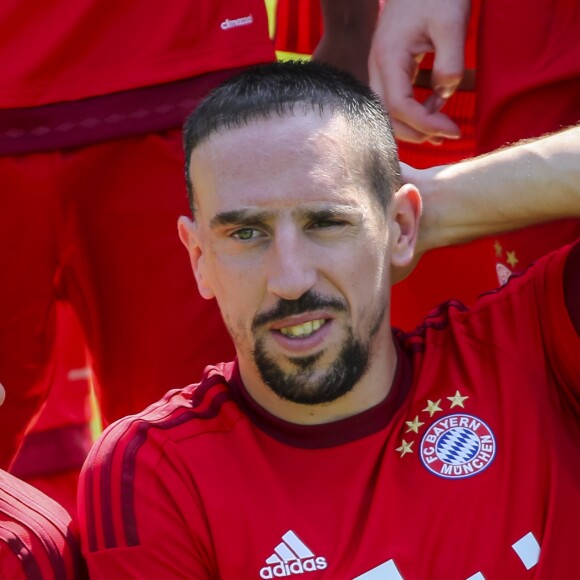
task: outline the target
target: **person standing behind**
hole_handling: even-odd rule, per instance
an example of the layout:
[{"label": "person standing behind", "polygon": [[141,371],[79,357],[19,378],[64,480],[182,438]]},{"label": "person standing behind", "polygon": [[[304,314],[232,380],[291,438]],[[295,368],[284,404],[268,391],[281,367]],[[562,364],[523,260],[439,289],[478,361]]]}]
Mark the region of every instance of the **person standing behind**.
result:
[{"label": "person standing behind", "polygon": [[206,363],[234,353],[216,306],[200,301],[174,236],[174,219],[187,208],[182,189],[181,125],[185,116],[210,89],[241,67],[274,59],[263,0],[228,2],[199,0],[163,6],[156,2],[118,2],[107,0],[54,1],[33,10],[20,0],[8,0],[0,5],[0,176],[3,186],[0,207],[0,267],[4,278],[0,298],[0,377],[9,392],[0,413],[0,467],[9,465],[29,423],[46,397],[50,381],[57,301],[71,303],[86,338],[99,388],[98,398],[104,423],[133,412],[157,399],[162,393],[199,372]]}]

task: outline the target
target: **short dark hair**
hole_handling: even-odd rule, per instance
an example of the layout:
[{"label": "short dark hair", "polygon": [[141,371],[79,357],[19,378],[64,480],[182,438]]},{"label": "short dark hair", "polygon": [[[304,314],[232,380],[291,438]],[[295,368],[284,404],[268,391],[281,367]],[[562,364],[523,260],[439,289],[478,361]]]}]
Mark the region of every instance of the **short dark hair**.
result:
[{"label": "short dark hair", "polygon": [[298,106],[302,111],[311,110],[321,115],[325,112],[339,114],[346,120],[348,129],[354,142],[362,153],[363,172],[383,209],[387,206],[392,194],[400,185],[400,166],[390,120],[377,95],[368,87],[347,73],[325,64],[312,61],[280,61],[251,67],[229,79],[210,93],[187,119],[184,128],[185,174],[189,203],[193,214],[195,209],[193,186],[190,175],[191,156],[194,149],[213,134],[221,131],[244,126],[261,119],[291,116]]}]

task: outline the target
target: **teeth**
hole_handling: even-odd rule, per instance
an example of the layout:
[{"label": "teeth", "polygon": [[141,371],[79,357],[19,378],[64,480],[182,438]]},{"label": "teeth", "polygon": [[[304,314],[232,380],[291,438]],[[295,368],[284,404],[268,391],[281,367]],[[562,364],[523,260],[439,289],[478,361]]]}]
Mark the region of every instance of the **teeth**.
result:
[{"label": "teeth", "polygon": [[293,337],[306,337],[310,335],[316,331],[320,328],[325,324],[325,320],[321,319],[307,322],[299,325],[291,326],[280,329],[280,332],[286,336]]}]

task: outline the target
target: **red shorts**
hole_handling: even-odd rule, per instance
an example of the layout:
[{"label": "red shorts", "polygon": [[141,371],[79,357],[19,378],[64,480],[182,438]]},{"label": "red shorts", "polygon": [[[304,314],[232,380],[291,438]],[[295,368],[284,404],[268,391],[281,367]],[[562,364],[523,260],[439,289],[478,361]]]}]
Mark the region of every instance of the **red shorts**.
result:
[{"label": "red shorts", "polygon": [[166,390],[199,380],[204,365],[233,358],[234,350],[214,301],[205,301],[199,296],[186,252],[177,237],[176,218],[188,212],[183,173],[183,158],[180,127],[160,133],[130,137],[68,150],[0,157],[0,176],[4,193],[0,198],[0,270],[3,282],[0,291],[0,380],[6,388],[6,401],[0,408],[0,465],[7,465],[32,417],[44,400],[49,386],[57,299],[72,304],[86,336],[98,384],[102,386],[99,396],[105,423],[140,410],[163,395]]}]

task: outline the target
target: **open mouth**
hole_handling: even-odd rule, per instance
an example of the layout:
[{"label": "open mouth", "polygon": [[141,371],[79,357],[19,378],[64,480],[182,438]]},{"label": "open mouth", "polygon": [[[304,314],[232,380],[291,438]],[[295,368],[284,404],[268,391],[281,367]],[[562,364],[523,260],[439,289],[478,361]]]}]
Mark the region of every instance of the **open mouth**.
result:
[{"label": "open mouth", "polygon": [[280,329],[280,333],[287,337],[294,338],[306,338],[312,335],[318,330],[326,323],[326,319],[317,319],[300,324],[286,327]]}]

